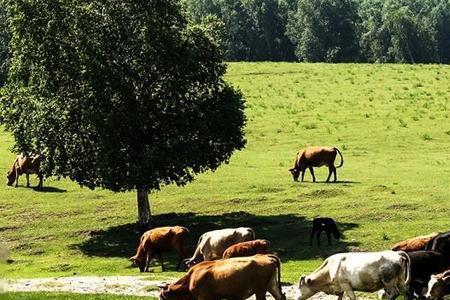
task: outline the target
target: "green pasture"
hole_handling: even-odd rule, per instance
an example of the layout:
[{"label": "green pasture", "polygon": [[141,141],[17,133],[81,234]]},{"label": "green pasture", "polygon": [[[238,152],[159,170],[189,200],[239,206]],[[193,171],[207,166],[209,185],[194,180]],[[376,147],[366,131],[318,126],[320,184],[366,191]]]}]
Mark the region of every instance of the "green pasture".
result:
[{"label": "green pasture", "polygon": [[34,292],[29,293],[11,293],[3,295],[0,295],[0,300],[40,300],[44,299],[49,300],[102,300],[142,300],[144,299],[149,300],[149,297],[138,297],[118,295],[89,294],[60,293]]},{"label": "green pasture", "polygon": [[[450,66],[431,65],[306,64],[286,63],[231,63],[226,79],[233,85],[241,89],[247,101],[247,147],[233,156],[229,164],[212,173],[203,174],[186,187],[167,186],[151,194],[152,208],[157,226],[178,224],[191,228],[190,254],[199,235],[208,230],[232,226],[252,226],[258,237],[271,240],[273,249],[283,260],[282,276],[284,282],[295,282],[301,274],[313,271],[325,257],[339,251],[388,249],[394,242],[411,236],[450,229]],[[134,223],[136,219],[135,193],[116,194],[102,190],[92,191],[65,180],[46,179],[43,193],[25,188],[23,176],[19,189],[0,185],[0,241],[10,252],[10,260],[4,269],[6,278],[85,275],[139,275],[138,269],[132,268],[127,258],[134,254],[139,236]],[[315,170],[318,183],[312,183],[310,175],[306,174],[304,183],[294,183],[288,171],[299,148],[309,145],[326,145],[339,147],[344,156],[344,166],[338,170],[338,183],[324,183],[328,171],[324,168]],[[340,243],[327,246],[323,235],[321,248],[309,246],[310,220],[318,215],[334,217],[345,235]],[[0,135],[0,172],[5,173],[15,157],[10,151],[12,137],[3,131]],[[174,270],[176,258],[170,254],[167,262],[170,272],[163,273],[157,264],[148,274],[150,279],[163,279],[182,276]]]}]

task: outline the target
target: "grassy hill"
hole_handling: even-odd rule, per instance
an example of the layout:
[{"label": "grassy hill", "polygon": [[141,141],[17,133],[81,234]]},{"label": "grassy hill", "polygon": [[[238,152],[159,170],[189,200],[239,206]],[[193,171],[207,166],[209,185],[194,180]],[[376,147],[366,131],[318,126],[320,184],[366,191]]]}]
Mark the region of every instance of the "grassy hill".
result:
[{"label": "grassy hill", "polygon": [[[268,238],[283,261],[283,281],[295,282],[301,274],[313,271],[323,258],[333,253],[350,249],[369,250],[388,249],[393,242],[412,236],[450,228],[448,214],[450,203],[449,175],[450,171],[450,67],[434,65],[393,65],[250,63],[232,63],[226,79],[243,92],[247,100],[247,148],[233,156],[231,162],[214,173],[203,174],[186,187],[168,186],[150,196],[157,225],[179,224],[191,228],[191,250],[200,234],[207,230],[229,226],[252,226],[260,238]],[[134,193],[115,194],[101,190],[92,191],[65,180],[46,179],[44,193],[23,187],[26,178],[21,178],[21,186],[16,189],[0,184],[0,242],[10,250],[12,262],[4,268],[8,278],[79,275],[114,275],[138,274],[138,270],[131,267],[127,258],[134,253],[139,238],[134,225],[136,214]],[[338,170],[338,183],[326,184],[327,169],[316,169],[317,183],[312,183],[308,172],[305,183],[294,183],[288,171],[299,148],[308,145],[327,145],[339,147],[344,156],[344,167]],[[322,248],[309,246],[310,220],[317,216],[335,217],[345,236],[338,245],[326,246],[324,235]],[[1,132],[0,137],[0,168],[4,175],[15,157],[9,151],[12,141],[9,133]],[[155,266],[150,274],[151,279],[179,276],[176,272],[161,273],[160,266]],[[167,266],[173,270],[177,260],[171,255]]]}]

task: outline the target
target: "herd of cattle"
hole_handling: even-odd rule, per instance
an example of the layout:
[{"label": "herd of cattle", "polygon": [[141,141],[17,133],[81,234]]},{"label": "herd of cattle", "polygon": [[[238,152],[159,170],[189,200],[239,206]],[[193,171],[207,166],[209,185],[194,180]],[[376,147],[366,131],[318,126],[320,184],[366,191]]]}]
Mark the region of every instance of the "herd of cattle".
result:
[{"label": "herd of cattle", "polygon": [[[160,298],[166,300],[189,299],[207,300],[216,299],[244,299],[255,294],[257,300],[265,299],[267,291],[277,300],[287,299],[282,292],[280,274],[281,263],[279,258],[271,253],[269,240],[255,239],[254,231],[247,227],[221,229],[207,232],[200,236],[194,253],[191,258],[186,258],[183,243],[189,233],[187,228],[179,226],[155,228],[144,233],[141,238],[136,255],[130,258],[143,272],[148,270],[151,259],[157,256],[164,272],[163,252],[175,250],[180,258],[177,268],[184,262],[189,269],[187,273],[175,283],[161,285]],[[379,291],[379,296],[383,299],[394,299],[402,293],[409,299],[417,298],[437,300],[450,293],[450,232],[420,236],[395,244],[391,250],[378,252],[358,252],[340,253],[328,257],[318,269],[308,276],[301,276],[298,283],[295,300],[305,300],[319,292],[335,295],[341,300],[345,292],[351,300],[356,299],[354,291],[371,292]]]},{"label": "herd of cattle", "polygon": [[[144,233],[141,238],[136,254],[130,258],[139,268],[141,272],[148,271],[151,259],[158,257],[163,271],[165,270],[162,256],[163,252],[176,251],[180,258],[177,269],[184,263],[189,270],[184,276],[174,283],[161,286],[160,299],[167,300],[196,300],[245,299],[255,294],[257,300],[265,299],[267,291],[277,300],[286,299],[281,288],[281,261],[276,255],[271,254],[269,241],[256,238],[253,229],[245,227],[224,229],[207,232],[200,237],[196,248],[192,257],[187,259],[183,243],[189,232],[187,228],[179,226],[155,228]],[[450,293],[450,232],[416,237],[394,245],[391,250],[379,252],[353,252],[336,254],[328,257],[318,269],[308,276],[301,276],[296,291],[295,300],[305,300],[319,292],[335,295],[341,300],[345,292],[351,300],[356,300],[354,291],[371,292],[379,291],[379,296],[383,299],[394,299],[402,293],[409,299],[415,298],[437,300]],[[302,182],[307,168],[315,181],[313,167],[329,166],[328,182],[333,174],[335,182],[337,178],[334,163],[336,156],[340,154],[341,162],[338,167],[343,166],[343,156],[337,148],[321,147],[309,147],[301,150],[297,153],[293,167],[289,170],[296,182],[301,175]],[[28,174],[36,173],[39,178],[38,189],[42,189],[43,176],[39,170],[42,155],[18,155],[7,177],[7,185],[18,184],[18,179],[21,174],[27,174],[27,186],[29,186]],[[341,236],[334,221],[329,218],[314,219],[310,245],[315,235],[320,246],[320,232],[325,231],[331,244],[331,233],[337,240]]]}]

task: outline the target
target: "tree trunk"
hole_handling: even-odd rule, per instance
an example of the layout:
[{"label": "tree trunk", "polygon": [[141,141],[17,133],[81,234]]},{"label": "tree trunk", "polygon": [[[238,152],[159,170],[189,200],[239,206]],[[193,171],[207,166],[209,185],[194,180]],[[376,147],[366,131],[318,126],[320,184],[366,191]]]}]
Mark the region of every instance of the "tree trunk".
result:
[{"label": "tree trunk", "polygon": [[149,199],[149,194],[147,189],[145,188],[138,188],[137,191],[138,216],[138,224],[141,230],[145,231],[149,229],[151,224],[151,213]]}]

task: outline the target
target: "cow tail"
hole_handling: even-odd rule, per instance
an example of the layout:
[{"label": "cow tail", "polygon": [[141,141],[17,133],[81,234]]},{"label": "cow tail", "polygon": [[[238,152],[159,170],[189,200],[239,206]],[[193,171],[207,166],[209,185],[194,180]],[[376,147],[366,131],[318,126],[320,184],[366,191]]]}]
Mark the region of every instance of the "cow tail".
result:
[{"label": "cow tail", "polygon": [[409,283],[411,278],[411,260],[409,256],[406,252],[402,251],[399,251],[400,254],[405,260],[406,276],[405,283],[406,287]]},{"label": "cow tail", "polygon": [[199,239],[194,253],[190,260],[188,261],[193,261],[200,255],[200,251],[199,247],[201,242],[203,238],[203,234]]},{"label": "cow tail", "polygon": [[341,152],[340,152],[338,148],[334,147],[333,149],[339,154],[341,159],[341,162],[338,167],[337,165],[336,168],[339,168],[343,166],[344,162],[343,156]]},{"label": "cow tail", "polygon": [[276,260],[277,264],[277,277],[278,287],[281,293],[282,293],[281,278],[281,262],[279,257],[275,255],[269,255],[269,257],[274,258]]}]

